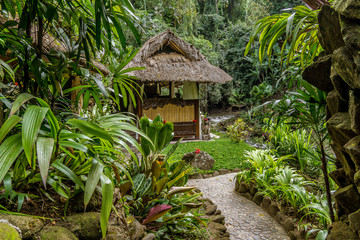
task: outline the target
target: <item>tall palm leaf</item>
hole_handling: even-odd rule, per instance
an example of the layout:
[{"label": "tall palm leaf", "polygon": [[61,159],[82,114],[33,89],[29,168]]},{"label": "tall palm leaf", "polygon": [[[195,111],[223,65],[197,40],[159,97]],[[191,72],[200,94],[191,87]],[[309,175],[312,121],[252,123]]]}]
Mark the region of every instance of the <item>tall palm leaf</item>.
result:
[{"label": "tall palm leaf", "polygon": [[322,49],[317,36],[318,25],[317,18],[317,14],[318,10],[311,10],[314,9],[318,9],[320,5],[327,3],[327,2],[320,0],[316,1],[306,1],[304,2],[313,9],[303,6],[298,6],[292,9],[296,12],[292,13],[287,12],[280,14],[276,14],[265,18],[258,21],[256,24],[246,48],[245,55],[249,53],[252,44],[257,40],[260,42],[259,53],[259,58],[260,62],[264,60],[266,55],[270,61],[273,49],[276,44],[281,44],[281,56],[286,55],[285,57],[287,64],[296,61],[304,68],[311,63],[314,58],[319,54]]}]

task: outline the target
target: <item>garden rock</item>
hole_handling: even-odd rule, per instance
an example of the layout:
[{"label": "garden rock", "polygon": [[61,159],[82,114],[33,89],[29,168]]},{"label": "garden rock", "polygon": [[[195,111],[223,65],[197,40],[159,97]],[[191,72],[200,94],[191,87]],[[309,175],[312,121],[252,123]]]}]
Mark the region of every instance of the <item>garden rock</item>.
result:
[{"label": "garden rock", "polygon": [[269,213],[272,217],[276,217],[277,214],[280,210],[278,206],[274,203],[273,203],[268,207],[268,211]]},{"label": "garden rock", "polygon": [[360,194],[360,171],[358,171],[354,176],[354,183],[357,188],[357,189]]},{"label": "garden rock", "polygon": [[282,224],[286,232],[290,232],[290,231],[294,230],[294,221],[290,218],[286,218],[286,220],[282,223],[284,224]]},{"label": "garden rock", "polygon": [[356,169],[356,171],[359,171],[360,169],[360,136],[357,136],[349,141],[344,147],[350,156],[355,165]]},{"label": "garden rock", "polygon": [[351,128],[351,124],[350,117],[349,113],[339,113],[341,112],[337,113],[328,120],[327,125],[326,125],[330,135],[334,142],[342,147],[343,146],[350,140],[356,136],[356,134]]},{"label": "garden rock", "polygon": [[264,196],[264,195],[260,193],[256,193],[254,196],[253,201],[258,205],[260,205],[262,203]]},{"label": "garden rock", "polygon": [[194,174],[189,176],[190,179],[203,179],[203,177],[201,173],[196,173]]},{"label": "garden rock", "polygon": [[343,101],[348,102],[349,100],[349,94],[350,88],[348,85],[340,76],[334,69],[334,67],[332,67],[331,70],[331,80],[333,85],[335,89],[338,93],[340,97]]},{"label": "garden rock", "polygon": [[253,196],[248,192],[244,193],[240,193],[240,195],[251,201],[253,200]]},{"label": "garden rock", "polygon": [[348,103],[342,100],[340,96],[336,90],[332,90],[334,91],[329,92],[326,98],[327,108],[329,109],[331,116],[335,115],[338,112],[347,112],[348,110]]},{"label": "garden rock", "polygon": [[146,234],[145,237],[142,238],[142,240],[154,240],[155,239],[155,235],[152,233],[148,233],[150,234]]},{"label": "garden rock", "polygon": [[360,74],[360,70],[358,69],[351,51],[352,50],[345,46],[334,51],[332,59],[332,67],[334,67],[334,69],[347,84],[353,89],[360,88],[360,81],[358,81]]},{"label": "garden rock", "polygon": [[304,71],[302,75],[303,79],[304,79],[314,86],[318,88],[323,91],[328,92],[332,91],[334,88],[331,82],[330,74],[331,72],[331,65],[332,55],[328,55],[318,59],[316,62],[307,67]]},{"label": "garden rock", "polygon": [[332,53],[337,49],[345,45],[344,41],[342,37],[340,24],[339,21],[339,14],[335,12],[333,8],[332,8],[328,5],[324,5],[319,12],[318,16],[319,28],[318,36],[321,44],[323,46],[327,53]]},{"label": "garden rock", "polygon": [[349,95],[350,100],[349,105],[349,113],[351,121],[351,126],[352,130],[358,134],[360,134],[360,96],[359,92],[355,91],[350,91],[350,97]]},{"label": "garden rock", "polygon": [[249,187],[249,190],[250,194],[255,195],[257,191],[256,184],[252,183],[251,183]]},{"label": "garden rock", "polygon": [[76,238],[74,234],[72,232],[65,228],[60,226],[46,226],[37,234],[39,239],[44,240],[59,240],[57,239],[66,240],[76,240],[79,238]]},{"label": "garden rock", "polygon": [[226,231],[226,227],[223,225],[217,222],[210,222],[208,225],[209,230],[212,232],[214,232],[210,230],[215,230],[219,231],[224,232]]},{"label": "garden rock", "polygon": [[211,174],[203,174],[203,178],[210,178],[214,176]]},{"label": "garden rock", "polygon": [[218,171],[220,175],[223,175],[231,172],[231,170],[227,169],[221,169]]},{"label": "garden rock", "polygon": [[0,233],[1,239],[8,240],[6,239],[13,240],[21,240],[21,238],[18,231],[12,226],[9,224],[4,222],[0,222]]},{"label": "garden rock", "polygon": [[[330,145],[334,152],[336,156],[338,164],[339,163],[341,163],[346,175],[346,178],[350,180],[351,183],[353,178],[353,177],[355,173],[354,167],[355,168],[354,164],[351,159],[351,158],[346,152],[342,150],[343,148],[342,146],[334,145],[336,144],[332,144]],[[340,186],[344,187],[350,184],[342,183]]]},{"label": "garden rock", "polygon": [[344,169],[342,168],[340,168],[328,174],[330,175],[330,176],[335,182],[339,187],[345,187],[351,184],[351,180],[346,174]]},{"label": "garden rock", "polygon": [[66,228],[68,229],[80,239],[95,240],[101,239],[100,217],[100,213],[96,212],[88,212],[84,213],[80,213],[69,216],[65,219],[65,221],[62,225]]},{"label": "garden rock", "polygon": [[212,175],[215,177],[220,175],[218,171],[215,171]]},{"label": "garden rock", "polygon": [[109,225],[108,228],[107,234],[105,238],[105,240],[116,240],[120,239],[125,240],[130,240],[130,238],[128,232],[123,228],[125,227],[115,226]]},{"label": "garden rock", "polygon": [[146,228],[147,227],[141,224],[135,219],[129,224],[129,228],[131,239],[134,240],[138,240],[142,239],[142,238],[145,234]]},{"label": "garden rock", "polygon": [[359,238],[356,233],[354,233],[348,225],[342,222],[334,222],[330,227],[330,231],[328,237],[327,235],[327,240],[338,240],[342,239],[351,240],[359,240]]},{"label": "garden rock", "polygon": [[36,233],[40,231],[43,227],[45,224],[43,221],[37,218],[28,216],[20,216],[4,214],[0,214],[0,219],[6,220],[11,224],[16,227],[20,229],[22,237],[25,239],[30,238]]},{"label": "garden rock", "polygon": [[263,198],[262,204],[261,202],[261,207],[265,209],[268,209],[269,205],[270,207],[271,201],[270,197],[266,196]]},{"label": "garden rock", "polygon": [[345,43],[347,46],[355,48],[360,49],[360,25],[350,19],[347,19],[347,18],[343,16],[341,19],[342,23],[342,35],[343,33]]},{"label": "garden rock", "polygon": [[221,210],[217,209],[214,214],[215,215],[220,215],[221,214]]},{"label": "garden rock", "polygon": [[349,18],[354,19],[360,20],[360,1],[356,0],[334,0],[333,5],[334,9],[341,14]]},{"label": "garden rock", "polygon": [[352,229],[357,232],[358,231],[360,231],[360,208],[359,210],[351,214],[350,213],[348,217],[349,221],[349,224]]},{"label": "garden rock", "polygon": [[[247,183],[242,182],[237,184],[240,184],[238,185],[238,189],[239,193],[244,193],[248,191],[246,184]],[[239,181],[237,180],[236,180],[237,182]]]},{"label": "garden rock", "polygon": [[222,223],[224,221],[225,217],[222,215],[212,215],[207,218],[212,222]]},{"label": "garden rock", "polygon": [[338,189],[334,194],[334,197],[339,205],[345,210],[347,214],[357,211],[360,207],[360,198],[359,194],[353,184],[352,184],[348,186],[347,187]]},{"label": "garden rock", "polygon": [[209,170],[213,167],[215,160],[207,153],[203,151],[201,151],[198,153],[194,152],[188,153],[184,155],[182,159],[188,162],[194,167],[198,168],[202,170]]},{"label": "garden rock", "polygon": [[210,206],[206,208],[205,213],[207,215],[213,215],[217,209],[217,206],[215,205],[210,205]]}]

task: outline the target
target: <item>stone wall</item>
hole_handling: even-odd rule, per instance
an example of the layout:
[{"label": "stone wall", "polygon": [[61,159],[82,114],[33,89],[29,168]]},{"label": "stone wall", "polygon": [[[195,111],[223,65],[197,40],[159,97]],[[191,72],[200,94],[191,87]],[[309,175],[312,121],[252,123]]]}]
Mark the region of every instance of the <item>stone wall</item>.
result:
[{"label": "stone wall", "polygon": [[335,153],[337,160],[336,165],[337,169],[330,174],[339,187],[339,188],[333,195],[336,205],[336,212],[339,220],[330,227],[330,233],[327,239],[359,239],[360,231],[360,0],[334,0],[332,7],[325,5],[318,14],[319,28],[318,36],[321,44],[325,50],[317,60],[303,72],[303,78],[315,86],[324,91],[328,92],[327,101],[327,127],[332,140],[331,146]]}]

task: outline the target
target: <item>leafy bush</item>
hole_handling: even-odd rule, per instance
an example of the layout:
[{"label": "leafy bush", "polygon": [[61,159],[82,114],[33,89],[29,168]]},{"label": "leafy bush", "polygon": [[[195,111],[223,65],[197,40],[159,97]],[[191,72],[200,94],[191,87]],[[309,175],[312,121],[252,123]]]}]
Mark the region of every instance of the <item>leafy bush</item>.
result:
[{"label": "leafy bush", "polygon": [[[27,192],[42,192],[44,196],[52,200],[48,192],[44,191],[41,186],[41,182],[45,189],[50,186],[54,191],[66,201],[64,213],[66,214],[68,204],[72,198],[80,193],[84,193],[84,202],[85,210],[100,180],[101,184],[100,191],[102,193],[101,226],[104,237],[106,233],[107,223],[111,210],[114,186],[118,183],[119,177],[113,176],[122,172],[121,165],[125,155],[121,147],[126,147],[130,154],[134,154],[127,145],[133,145],[142,151],[136,141],[126,131],[134,132],[143,135],[132,123],[133,119],[123,114],[116,114],[101,116],[91,121],[84,119],[78,119],[72,118],[64,122],[58,120],[46,102],[29,94],[25,93],[19,96],[12,105],[8,118],[0,129],[0,181],[4,183],[5,197],[10,200],[18,197],[18,212],[20,210]],[[37,104],[26,104],[35,99]]]},{"label": "leafy bush", "polygon": [[319,166],[321,163],[316,156],[316,145],[312,142],[311,133],[313,132],[309,132],[304,129],[290,129],[293,127],[286,121],[276,125],[270,122],[268,122],[269,127],[263,129],[269,133],[270,147],[276,151],[277,156],[288,155],[292,155],[294,159],[289,161],[290,164],[298,169],[303,173],[305,172],[316,175],[312,177],[318,176],[320,171]]},{"label": "leafy bush", "polygon": [[[251,165],[250,169],[239,173],[237,176],[237,181],[251,184],[255,184],[260,192],[286,205],[294,208],[296,214],[300,215],[301,220],[305,217],[310,215],[316,220],[320,228],[326,228],[331,222],[328,211],[326,211],[327,205],[322,194],[320,198],[305,189],[316,184],[308,181],[295,170],[285,165],[288,160],[294,158],[290,155],[282,156],[278,158],[269,150],[254,150],[246,153],[247,160]],[[317,227],[316,224],[312,227]]]},{"label": "leafy bush", "polygon": [[248,138],[252,129],[247,126],[243,119],[239,118],[233,125],[228,126],[226,131],[232,141],[237,142],[243,141],[244,140]]},{"label": "leafy bush", "polygon": [[194,187],[184,187],[188,179],[188,174],[191,170],[183,160],[174,159],[172,155],[180,143],[181,139],[171,147],[167,153],[163,154],[164,149],[168,146],[173,137],[173,126],[172,122],[163,122],[159,115],[152,121],[145,117],[140,120],[141,129],[146,133],[141,139],[140,143],[144,152],[141,162],[138,161],[136,155],[126,170],[129,174],[128,178],[123,179],[120,185],[121,194],[129,207],[129,214],[141,219],[145,225],[155,227],[156,235],[162,239],[171,236],[191,233],[198,230],[199,224],[205,223],[193,209],[199,208],[202,204],[197,198],[201,195],[193,193]]}]

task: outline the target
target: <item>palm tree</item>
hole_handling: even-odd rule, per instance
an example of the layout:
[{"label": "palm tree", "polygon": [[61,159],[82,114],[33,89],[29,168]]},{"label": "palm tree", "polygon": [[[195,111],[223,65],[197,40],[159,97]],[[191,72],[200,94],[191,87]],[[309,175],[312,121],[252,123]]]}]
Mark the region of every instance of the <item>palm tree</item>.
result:
[{"label": "palm tree", "polygon": [[81,1],[63,0],[3,0],[0,5],[2,26],[0,30],[0,40],[5,44],[0,44],[0,58],[6,58],[7,62],[13,62],[12,66],[16,71],[17,81],[20,87],[21,92],[29,92],[44,98],[49,98],[57,92],[63,92],[60,88],[64,87],[66,79],[62,76],[68,66],[72,67],[74,74],[82,76],[78,64],[81,59],[86,59],[86,68],[90,68],[92,64],[91,58],[98,59],[105,55],[111,55],[113,47],[126,49],[127,36],[131,32],[139,44],[141,39],[135,24],[136,19],[133,8],[129,0],[85,0]]},{"label": "palm tree", "polygon": [[270,60],[273,52],[273,49],[276,44],[281,44],[281,56],[285,55],[287,63],[294,62],[299,63],[303,69],[310,64],[313,60],[322,50],[322,49],[317,36],[318,27],[317,16],[318,10],[323,4],[328,4],[328,0],[302,0],[308,6],[298,6],[293,8],[294,13],[285,12],[281,14],[276,14],[262,19],[257,22],[253,31],[251,34],[245,53],[246,56],[249,52],[253,43],[258,40],[260,44],[259,51],[259,59],[261,63],[264,59],[266,54]]}]

